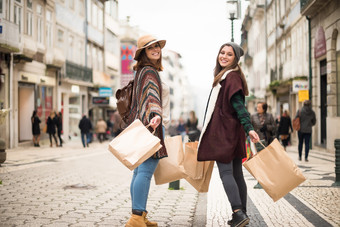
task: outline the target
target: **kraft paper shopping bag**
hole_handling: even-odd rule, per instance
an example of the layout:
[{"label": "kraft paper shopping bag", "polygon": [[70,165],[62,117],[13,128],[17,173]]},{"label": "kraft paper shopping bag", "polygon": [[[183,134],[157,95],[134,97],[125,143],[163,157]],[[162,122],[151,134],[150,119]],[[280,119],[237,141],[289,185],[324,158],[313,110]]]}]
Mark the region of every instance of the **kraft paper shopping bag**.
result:
[{"label": "kraft paper shopping bag", "polygon": [[299,185],[306,180],[301,171],[298,167],[293,161],[287,154],[282,146],[276,138],[270,145],[256,154],[250,159],[243,163],[244,167],[256,178],[266,192],[273,200],[275,202],[284,196]]},{"label": "kraft paper shopping bag", "polygon": [[203,176],[203,168],[204,162],[197,161],[198,143],[198,141],[194,141],[196,142],[189,142],[185,143],[184,165],[185,172],[190,178],[195,179],[201,179]]},{"label": "kraft paper shopping bag", "polygon": [[162,147],[160,143],[160,139],[152,134],[143,124],[139,119],[136,119],[116,137],[111,141],[108,148],[111,153],[128,168],[132,171],[134,169],[150,157]]},{"label": "kraft paper shopping bag", "polygon": [[194,179],[189,176],[188,175],[185,179],[199,192],[208,192],[210,182],[214,165],[214,161],[205,161],[200,163],[204,164],[203,165],[203,169],[202,176],[200,179]]},{"label": "kraft paper shopping bag", "polygon": [[154,173],[154,177],[156,185],[164,184],[178,180],[183,178],[187,175],[184,172],[183,162],[184,156],[182,138],[180,135],[172,137],[166,137],[164,141],[168,155],[168,157],[160,159],[157,167]]}]

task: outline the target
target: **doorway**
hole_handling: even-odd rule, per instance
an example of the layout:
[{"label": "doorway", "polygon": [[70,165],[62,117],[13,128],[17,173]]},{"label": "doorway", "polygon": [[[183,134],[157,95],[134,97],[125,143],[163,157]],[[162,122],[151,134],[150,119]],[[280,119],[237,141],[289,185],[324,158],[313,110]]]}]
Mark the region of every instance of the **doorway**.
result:
[{"label": "doorway", "polygon": [[34,85],[26,84],[19,84],[19,137],[19,142],[30,140],[32,140],[32,132],[31,117],[34,110],[35,105],[34,100]]},{"label": "doorway", "polygon": [[326,128],[327,108],[327,63],[326,59],[320,62],[320,114],[321,120],[320,118],[321,128],[321,138],[320,142],[322,146],[326,146]]}]

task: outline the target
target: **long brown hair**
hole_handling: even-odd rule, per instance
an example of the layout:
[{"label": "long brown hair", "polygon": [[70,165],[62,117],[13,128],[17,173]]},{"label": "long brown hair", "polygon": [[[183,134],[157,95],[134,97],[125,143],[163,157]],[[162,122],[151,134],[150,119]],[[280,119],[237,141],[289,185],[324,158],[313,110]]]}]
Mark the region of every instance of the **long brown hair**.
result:
[{"label": "long brown hair", "polygon": [[140,54],[138,59],[136,63],[133,67],[134,72],[135,71],[139,71],[137,70],[141,69],[146,66],[150,66],[154,67],[157,71],[161,71],[163,70],[162,61],[162,53],[160,53],[160,57],[157,61],[156,64],[152,63],[145,53],[145,49],[143,49]]},{"label": "long brown hair", "polygon": [[214,76],[213,87],[217,85],[225,72],[231,69],[237,69],[236,71],[240,72],[240,76],[243,83],[243,88],[245,96],[248,96],[249,94],[248,85],[242,70],[239,64],[238,65],[238,60],[235,54],[235,51],[233,50],[235,56],[234,60],[231,65],[228,66],[223,68],[219,63],[219,55],[222,49],[226,46],[232,46],[228,44],[224,44],[220,47],[216,60],[216,65],[214,69]]}]

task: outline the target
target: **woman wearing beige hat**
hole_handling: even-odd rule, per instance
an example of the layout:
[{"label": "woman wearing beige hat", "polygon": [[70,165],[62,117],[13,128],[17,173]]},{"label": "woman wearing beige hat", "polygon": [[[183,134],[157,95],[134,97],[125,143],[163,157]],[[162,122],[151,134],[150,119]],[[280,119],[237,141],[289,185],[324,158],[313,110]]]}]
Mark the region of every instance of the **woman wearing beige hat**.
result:
[{"label": "woman wearing beige hat", "polygon": [[162,83],[158,72],[162,70],[162,53],[161,49],[165,46],[166,40],[159,40],[150,35],[146,35],[139,38],[137,42],[137,48],[134,59],[137,61],[133,68],[136,73],[134,81],[134,93],[133,91],[131,114],[133,114],[133,119],[139,119],[145,125],[150,125],[155,132],[155,135],[161,140],[162,148],[151,157],[145,161],[134,170],[130,189],[132,204],[132,214],[125,227],[131,227],[158,226],[157,222],[151,222],[146,218],[147,212],[146,207],[150,184],[151,179],[160,158],[167,157],[167,152],[164,144],[162,124]]},{"label": "woman wearing beige hat", "polygon": [[249,93],[246,80],[238,63],[240,58],[243,54],[242,48],[235,43],[229,42],[221,46],[217,56],[213,83],[207,106],[202,130],[199,141],[198,150],[198,161],[205,161],[211,160],[216,161],[222,182],[233,212],[232,216],[232,220],[227,223],[234,227],[242,227],[249,223],[249,218],[246,213],[246,209],[247,189],[242,170],[242,160],[246,155],[245,145],[246,139],[245,134],[249,135],[253,142],[258,142],[259,138],[251,123],[249,114],[244,105],[245,97]]}]

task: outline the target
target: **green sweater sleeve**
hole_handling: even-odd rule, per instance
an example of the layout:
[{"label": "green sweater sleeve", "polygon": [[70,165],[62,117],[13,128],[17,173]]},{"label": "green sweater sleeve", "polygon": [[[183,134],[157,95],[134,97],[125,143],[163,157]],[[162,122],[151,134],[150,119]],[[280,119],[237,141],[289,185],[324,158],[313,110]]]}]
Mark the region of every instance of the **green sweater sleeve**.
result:
[{"label": "green sweater sleeve", "polygon": [[254,129],[251,123],[250,116],[250,115],[245,107],[244,102],[243,96],[239,93],[241,92],[236,92],[231,98],[231,103],[233,107],[237,113],[237,116],[243,126],[244,129],[247,135],[248,135],[249,131],[254,130]]}]

